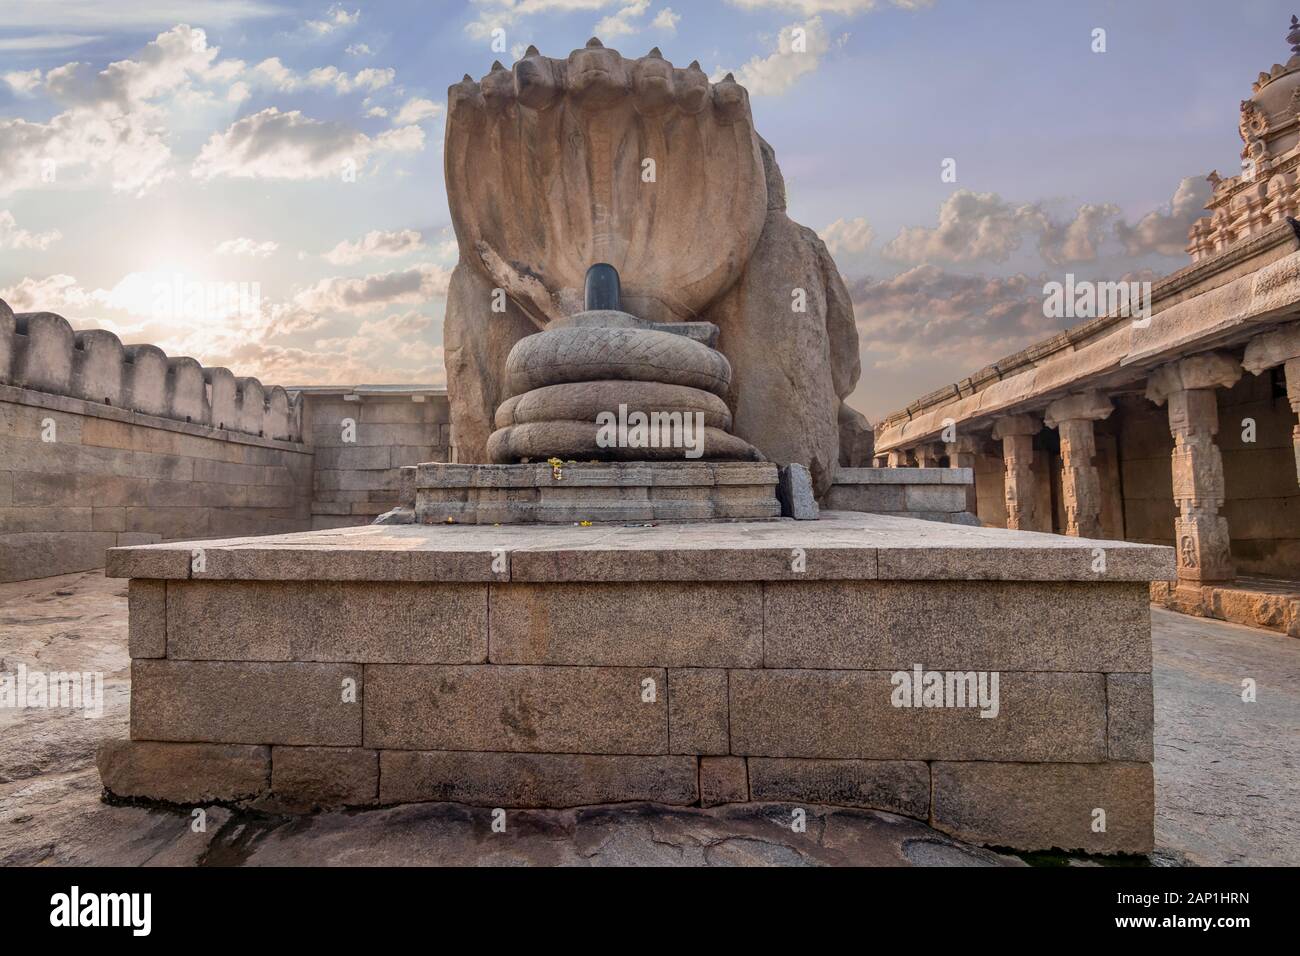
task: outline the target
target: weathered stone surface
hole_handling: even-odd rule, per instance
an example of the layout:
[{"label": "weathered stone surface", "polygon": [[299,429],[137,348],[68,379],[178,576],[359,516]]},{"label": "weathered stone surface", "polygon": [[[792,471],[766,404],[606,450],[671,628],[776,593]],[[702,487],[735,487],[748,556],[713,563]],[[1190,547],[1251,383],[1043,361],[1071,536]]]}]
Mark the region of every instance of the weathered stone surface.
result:
[{"label": "weathered stone surface", "polygon": [[[625,527],[469,527],[438,525],[344,528],[335,531],[201,542],[207,561],[203,579],[443,581],[767,580],[859,579],[924,580],[1070,580],[1084,582],[1170,580],[1174,575],[1173,549],[1126,542],[1106,542],[872,514],[823,511],[816,522],[752,521],[685,526]],[[115,551],[114,576],[157,578],[164,571],[187,577],[192,542]],[[502,551],[508,559],[508,574],[492,569]],[[805,560],[801,571],[793,570],[798,549]],[[1097,561],[1099,547],[1106,557],[1104,572]]]},{"label": "weathered stone surface", "polygon": [[895,486],[913,484],[931,485],[936,484],[951,484],[966,485],[974,482],[973,471],[969,468],[875,467],[840,467],[835,474],[836,486],[873,485]]},{"label": "weathered stone surface", "polygon": [[930,769],[924,761],[776,759],[751,756],[748,760],[751,798],[756,801],[780,801],[877,809],[928,820],[930,807]]},{"label": "weathered stone surface", "polygon": [[627,754],[666,754],[668,749],[667,674],[661,668],[379,665],[367,666],[365,746],[398,749]]},{"label": "weathered stone surface", "polygon": [[856,468],[871,467],[874,452],[874,432],[866,417],[846,403],[841,401],[838,415],[840,456],[838,461],[841,468]]},{"label": "weathered stone surface", "polygon": [[725,430],[731,427],[731,413],[722,399],[709,391],[658,381],[601,380],[580,382],[534,389],[506,400],[497,410],[494,420],[497,428],[533,422],[562,421],[580,421],[595,422],[601,413],[618,413],[620,405],[626,405],[628,412],[703,414],[705,426]]},{"label": "weathered stone surface", "polygon": [[666,445],[641,447],[623,446],[608,447],[601,443],[601,429],[595,423],[574,421],[552,421],[516,425],[495,431],[488,440],[487,453],[489,461],[507,463],[523,460],[547,460],[552,457],[583,460],[598,459],[616,461],[679,461],[688,457],[688,453],[698,448],[700,461],[762,461],[763,455],[746,441],[719,429],[706,426],[701,434],[692,432],[690,443],[673,441]]},{"label": "weathered stone surface", "polygon": [[[839,398],[850,394],[860,371],[851,303],[829,255],[817,236],[786,218],[784,186],[771,149],[754,133],[746,92],[729,77],[712,87],[699,68],[675,69],[655,52],[634,62],[599,47],[575,51],[565,63],[530,53],[510,72],[496,69],[477,84],[467,78],[448,92],[447,184],[461,257],[448,297],[447,366],[461,460],[484,461],[493,413],[503,398],[504,354],[524,336],[577,310],[586,267],[604,260],[620,271],[627,311],[652,322],[707,318],[721,328],[720,346],[736,370],[737,434],[781,464],[797,460],[810,467],[818,493],[824,492],[838,458]],[[520,176],[484,156],[518,156],[529,174]],[[642,182],[641,158],[653,155],[658,165],[655,185]],[[642,198],[649,187],[656,195],[652,228],[645,228]],[[503,289],[508,299],[506,314],[490,310],[492,289]],[[558,153],[551,144],[571,141],[565,129],[580,136],[581,149]],[[791,299],[796,287],[805,301]]]},{"label": "weathered stone surface", "polygon": [[[937,762],[932,765],[933,791],[932,825],[959,838],[1025,850],[1082,850],[1092,853],[1149,853],[1154,847],[1154,800],[1152,767],[1144,763],[1100,763],[1092,764],[1040,763]],[[1094,831],[1097,809],[1105,812],[1105,832]]]},{"label": "weathered stone surface", "polygon": [[904,497],[904,506],[901,510],[912,512],[934,512],[947,513],[960,512],[966,509],[966,488],[952,484],[926,485],[909,484],[903,487]]},{"label": "weathered stone surface", "polygon": [[271,754],[271,785],[273,798],[288,809],[299,811],[336,807],[369,805],[376,802],[378,792],[379,752],[357,748],[275,746]]},{"label": "weathered stone surface", "polygon": [[929,669],[1036,671],[1146,671],[1151,666],[1150,617],[1147,587],[1137,583],[988,582],[936,581],[923,586],[908,582],[791,581],[766,583],[764,599],[764,665],[775,668],[906,669],[919,662]]},{"label": "weathered stone surface", "polygon": [[164,743],[134,740],[111,740],[100,744],[95,762],[105,788],[118,797],[157,800],[180,804],[206,803],[216,801],[238,801],[254,797],[266,790],[271,780],[271,756],[269,747],[211,743]]},{"label": "weathered stone surface", "polygon": [[736,754],[777,757],[942,760],[1095,761],[1106,759],[1106,724],[1104,678],[1103,674],[1000,673],[997,717],[981,718],[981,707],[894,707],[890,701],[895,688],[890,671],[734,670],[729,673],[731,751]]},{"label": "weathered stone surface", "polygon": [[160,658],[166,656],[166,587],[166,582],[146,579],[134,579],[129,582],[129,652],[132,658]]},{"label": "weathered stone surface", "polygon": [[754,667],[762,664],[762,586],[755,582],[683,583],[592,583],[512,584],[492,587],[490,657],[493,664],[538,664],[693,667]]},{"label": "weathered stone surface", "polygon": [[1234,357],[1224,352],[1205,352],[1180,359],[1158,368],[1149,377],[1146,392],[1147,398],[1161,406],[1170,396],[1180,391],[1210,389],[1221,387],[1231,387],[1242,375],[1242,367]]},{"label": "weathered stone surface", "polygon": [[1112,673],[1107,675],[1107,731],[1109,760],[1151,762],[1154,758],[1153,728],[1154,720],[1153,683],[1149,673]]},{"label": "weathered stone surface", "polygon": [[510,350],[506,365],[507,387],[512,395],[520,395],[531,390],[556,385],[617,380],[636,382],[657,382],[699,389],[725,396],[731,377],[730,366],[723,354],[687,337],[641,328],[579,327],[556,327],[523,339]]},{"label": "weathered stone surface", "polygon": [[422,801],[444,801],[479,806],[511,808],[584,806],[603,803],[647,801],[670,805],[693,805],[699,797],[696,757],[652,756],[441,752],[385,750],[381,754],[380,803],[392,804]]},{"label": "weathered stone surface", "polygon": [[809,468],[817,496],[827,493],[840,460],[841,407],[860,376],[859,349],[852,302],[827,248],[817,234],[787,217],[784,181],[771,146],[759,139],[766,174],[768,210],[761,238],[741,278],[705,314],[721,329],[720,347],[731,363],[733,375],[729,402],[735,413],[733,430],[779,464],[798,462]]},{"label": "weathered stone surface", "polygon": [[670,752],[680,754],[713,755],[728,754],[730,750],[728,716],[728,679],[726,670],[679,668],[668,671],[669,715],[669,738]]},{"label": "weathered stone surface", "polygon": [[[416,514],[423,524],[575,524],[581,522],[607,522],[706,521],[720,519],[765,519],[779,517],[780,507],[776,495],[777,467],[767,463],[731,461],[686,461],[678,460],[587,463],[568,461],[554,468],[549,464],[511,464],[489,465],[425,464],[418,469]],[[596,426],[581,425],[591,436]]]},{"label": "weathered stone surface", "polygon": [[783,516],[797,520],[816,520],[818,513],[818,507],[813,490],[811,476],[807,468],[798,462],[781,467],[778,485],[778,496],[781,500]]},{"label": "weathered stone surface", "polygon": [[480,584],[289,581],[194,581],[172,583],[168,603],[168,626],[174,638],[168,650],[169,658],[194,660],[299,661],[377,663],[481,663],[487,660],[487,585]]},{"label": "weathered stone surface", "polygon": [[750,799],[746,758],[724,756],[710,757],[700,757],[699,775],[700,804],[705,808],[731,803],[744,803]]},{"label": "weathered stone surface", "polygon": [[[135,660],[132,665],[131,730],[132,740],[338,746],[361,745],[362,713],[362,668],[347,664],[218,662],[163,660]],[[346,692],[355,689],[355,702],[343,700]]]},{"label": "weathered stone surface", "polygon": [[[448,90],[447,174],[453,221],[464,261],[471,260],[540,321],[573,312],[589,265],[606,260],[620,271],[626,303],[653,322],[696,315],[735,280],[758,239],[766,203],[764,176],[745,91],[731,80],[712,86],[697,66],[678,71],[656,54],[632,61],[598,46],[573,51],[565,61],[529,53],[510,71],[496,68],[478,83],[467,79]],[[657,156],[656,182],[677,185],[671,192],[660,184],[653,227],[647,230],[634,214],[643,191],[641,157]],[[564,141],[566,129],[580,131],[585,148],[566,152],[553,145]],[[518,156],[528,172],[522,176],[497,155],[504,150]],[[548,201],[567,214],[538,221]],[[731,211],[726,229],[710,216],[714,208]],[[593,180],[590,167],[604,171]]]}]

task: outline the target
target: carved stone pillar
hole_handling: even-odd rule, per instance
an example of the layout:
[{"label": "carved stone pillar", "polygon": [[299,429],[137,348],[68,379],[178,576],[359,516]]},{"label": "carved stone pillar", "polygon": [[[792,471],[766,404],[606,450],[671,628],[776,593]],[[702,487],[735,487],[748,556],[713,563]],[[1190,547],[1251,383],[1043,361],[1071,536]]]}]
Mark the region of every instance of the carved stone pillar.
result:
[{"label": "carved stone pillar", "polygon": [[1053,402],[1046,410],[1045,423],[1059,431],[1062,465],[1062,489],[1066,518],[1066,534],[1089,538],[1101,538],[1101,495],[1100,476],[1095,464],[1096,450],[1094,422],[1108,417],[1114,409],[1109,400],[1095,391],[1090,391]]},{"label": "carved stone pillar", "polygon": [[921,468],[932,467],[938,467],[941,455],[941,451],[939,446],[935,444],[923,444],[917,446],[914,451],[917,466]]},{"label": "carved stone pillar", "polygon": [[896,449],[888,452],[886,459],[887,467],[896,468],[912,467],[911,455],[910,451],[903,449]]},{"label": "carved stone pillar", "polygon": [[1002,442],[1005,472],[1004,489],[1007,511],[1007,527],[1016,530],[1039,530],[1040,524],[1037,508],[1036,476],[1032,469],[1034,456],[1033,439],[1043,427],[1039,418],[1028,415],[1017,415],[997,420],[993,429],[993,437]]},{"label": "carved stone pillar", "polygon": [[1183,359],[1157,369],[1149,379],[1146,397],[1159,405],[1168,402],[1169,424],[1176,444],[1172,453],[1173,495],[1179,512],[1175,520],[1175,544],[1178,555],[1178,578],[1194,582],[1230,580],[1236,574],[1231,557],[1228,522],[1218,514],[1225,496],[1222,456],[1215,440],[1219,424],[1215,388],[1232,386],[1241,376],[1241,364],[1225,353],[1207,353]]},{"label": "carved stone pillar", "polygon": [[[1293,411],[1300,417],[1300,325],[1291,325],[1254,338],[1247,346],[1242,366],[1245,370],[1257,375],[1268,369],[1280,365],[1284,367],[1288,401]],[[1298,482],[1300,479],[1300,425],[1294,425],[1292,431],[1293,451],[1296,464]]]},{"label": "carved stone pillar", "polygon": [[[973,473],[976,464],[976,458],[981,444],[974,436],[959,436],[955,442],[948,442],[945,446],[950,468],[971,468]],[[977,514],[978,508],[976,489],[973,482],[966,487],[967,511],[972,514]]]}]

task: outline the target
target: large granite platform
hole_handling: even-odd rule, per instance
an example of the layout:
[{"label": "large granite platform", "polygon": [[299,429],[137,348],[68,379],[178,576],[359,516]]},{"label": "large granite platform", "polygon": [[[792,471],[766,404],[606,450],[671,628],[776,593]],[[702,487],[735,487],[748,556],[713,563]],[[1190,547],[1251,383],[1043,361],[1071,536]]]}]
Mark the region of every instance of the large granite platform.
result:
[{"label": "large granite platform", "polygon": [[[826,511],[819,519],[628,527],[592,526],[375,526],[270,537],[155,545],[109,551],[109,575],[131,578],[132,739],[105,747],[99,761],[106,788],[120,796],[188,803],[235,801],[289,810],[443,800],[496,807],[557,807],[636,800],[682,805],[761,801],[873,807],[923,819],[966,840],[1013,847],[1145,852],[1153,840],[1149,582],[1174,575],[1172,549]],[[896,706],[895,675],[917,665],[927,672],[982,672],[999,680],[996,717],[970,706]]]}]

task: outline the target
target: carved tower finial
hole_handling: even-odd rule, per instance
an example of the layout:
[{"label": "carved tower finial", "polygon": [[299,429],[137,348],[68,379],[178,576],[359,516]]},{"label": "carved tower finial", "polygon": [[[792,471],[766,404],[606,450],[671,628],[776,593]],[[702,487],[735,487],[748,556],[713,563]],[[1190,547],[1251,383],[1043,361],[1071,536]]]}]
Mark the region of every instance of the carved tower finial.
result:
[{"label": "carved tower finial", "polygon": [[1286,38],[1288,43],[1291,44],[1291,51],[1293,54],[1300,55],[1300,19],[1294,14],[1291,19],[1290,29]]}]

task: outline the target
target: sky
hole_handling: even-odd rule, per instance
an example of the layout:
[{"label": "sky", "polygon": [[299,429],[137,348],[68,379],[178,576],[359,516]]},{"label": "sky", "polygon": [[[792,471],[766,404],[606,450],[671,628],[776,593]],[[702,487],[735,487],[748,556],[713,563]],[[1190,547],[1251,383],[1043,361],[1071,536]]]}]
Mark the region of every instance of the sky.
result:
[{"label": "sky", "polygon": [[[1186,265],[1185,234],[1209,196],[1206,174],[1239,172],[1238,108],[1258,73],[1290,55],[1285,40],[1292,8],[1273,0],[1224,7],[1206,0],[364,0],[333,4],[316,0],[0,0],[0,296],[17,312],[58,311],[78,329],[99,328],[273,384],[443,383],[442,328],[447,282],[456,258],[442,173],[446,89],[466,73],[480,78],[498,57],[508,65],[530,44],[559,58],[594,35],[631,57],[657,46],[679,67],[695,59],[715,78],[730,70],[749,89],[756,128],[773,146],[785,177],[791,216],[825,239],[853,296],[861,346],[863,377],[850,402],[874,420],[1076,321],[1044,317],[1043,286],[1051,281],[1161,277]],[[495,27],[509,52],[492,50]]]}]

